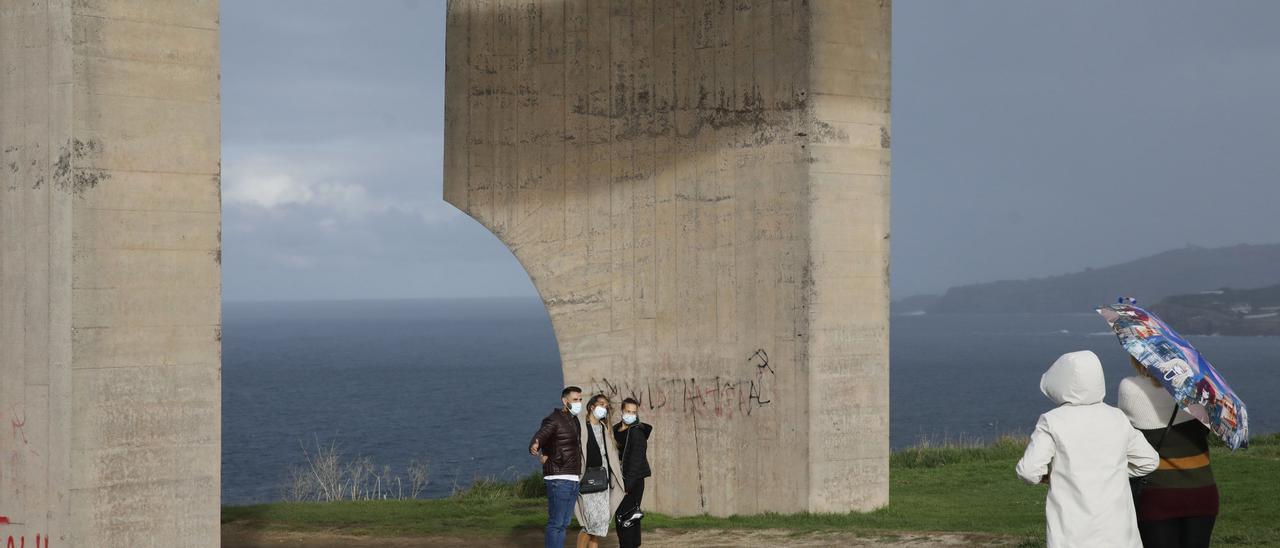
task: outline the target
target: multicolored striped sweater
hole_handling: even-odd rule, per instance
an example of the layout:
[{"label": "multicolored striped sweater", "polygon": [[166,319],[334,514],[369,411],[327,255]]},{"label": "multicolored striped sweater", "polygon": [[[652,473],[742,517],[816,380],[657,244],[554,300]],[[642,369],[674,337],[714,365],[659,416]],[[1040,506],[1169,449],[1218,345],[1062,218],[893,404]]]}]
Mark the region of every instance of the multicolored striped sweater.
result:
[{"label": "multicolored striped sweater", "polygon": [[1119,390],[1118,407],[1129,416],[1131,423],[1141,431],[1151,445],[1157,449],[1161,459],[1157,470],[1146,476],[1146,485],[1136,502],[1137,518],[1141,521],[1154,521],[1185,517],[1217,516],[1219,504],[1219,494],[1210,465],[1208,441],[1209,429],[1197,420],[1184,412],[1179,412],[1168,432],[1164,434],[1170,416],[1173,412],[1173,399],[1164,389],[1153,385],[1147,378],[1132,377],[1122,380]]},{"label": "multicolored striped sweater", "polygon": [[[1137,516],[1140,521],[1153,521],[1184,517],[1216,516],[1218,512],[1219,496],[1210,463],[1207,437],[1210,430],[1196,419],[1172,425],[1158,450],[1161,459],[1158,469],[1147,476],[1147,482],[1136,503]],[[1161,428],[1140,430],[1151,444],[1155,448],[1165,430]]]}]

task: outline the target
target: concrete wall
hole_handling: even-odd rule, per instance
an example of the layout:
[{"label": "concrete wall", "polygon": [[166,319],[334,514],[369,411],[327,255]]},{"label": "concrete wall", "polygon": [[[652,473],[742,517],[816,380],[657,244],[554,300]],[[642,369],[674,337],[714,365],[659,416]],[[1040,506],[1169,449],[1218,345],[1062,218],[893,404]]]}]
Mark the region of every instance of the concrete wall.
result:
[{"label": "concrete wall", "polygon": [[566,382],[615,396],[641,399],[641,416],[657,428],[649,451],[655,473],[645,494],[652,509],[678,514],[868,510],[888,503],[888,332],[890,4],[883,0],[454,0],[449,5],[447,44],[445,198],[495,232],[523,263],[549,310],[560,347]]},{"label": "concrete wall", "polygon": [[[639,397],[645,419],[654,424],[652,507],[677,514],[868,510],[887,502],[888,366],[889,4],[875,0],[477,0],[449,3],[446,199],[493,229],[524,263],[552,315],[568,381],[617,397]],[[0,0],[0,425],[0,540],[67,546],[209,546],[218,541],[220,430],[220,310],[218,23],[216,0],[134,2],[127,0]]]},{"label": "concrete wall", "polygon": [[0,0],[0,426],[0,542],[61,546],[212,546],[218,543],[220,440],[220,312],[218,7],[216,0],[174,2],[113,0]]}]

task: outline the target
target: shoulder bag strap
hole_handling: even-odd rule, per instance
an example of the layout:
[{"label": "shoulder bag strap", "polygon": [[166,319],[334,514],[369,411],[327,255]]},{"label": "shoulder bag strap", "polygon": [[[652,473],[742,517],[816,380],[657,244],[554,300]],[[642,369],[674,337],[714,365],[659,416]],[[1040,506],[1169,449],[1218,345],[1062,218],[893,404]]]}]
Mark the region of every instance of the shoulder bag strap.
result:
[{"label": "shoulder bag strap", "polygon": [[1170,417],[1167,425],[1157,443],[1155,449],[1158,453],[1180,409],[1176,401],[1174,401],[1173,411]]}]

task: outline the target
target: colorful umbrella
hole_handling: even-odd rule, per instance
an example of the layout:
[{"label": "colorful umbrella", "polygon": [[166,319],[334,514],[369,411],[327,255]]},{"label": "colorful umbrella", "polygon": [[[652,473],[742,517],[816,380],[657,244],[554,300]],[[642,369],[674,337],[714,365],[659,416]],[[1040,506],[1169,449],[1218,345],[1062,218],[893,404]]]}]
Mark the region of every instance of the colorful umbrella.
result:
[{"label": "colorful umbrella", "polygon": [[1245,405],[1208,361],[1185,339],[1156,316],[1128,301],[1110,305],[1096,310],[1109,323],[1124,348],[1158,378],[1182,408],[1207,426],[1233,450],[1248,446],[1248,425]]}]

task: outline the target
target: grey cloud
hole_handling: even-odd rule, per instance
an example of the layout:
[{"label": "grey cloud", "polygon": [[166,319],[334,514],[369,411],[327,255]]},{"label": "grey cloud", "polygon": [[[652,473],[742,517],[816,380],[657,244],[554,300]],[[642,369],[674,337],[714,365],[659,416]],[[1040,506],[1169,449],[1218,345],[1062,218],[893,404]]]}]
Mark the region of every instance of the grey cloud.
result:
[{"label": "grey cloud", "polygon": [[[520,265],[495,237],[441,200],[444,11],[442,2],[322,2],[318,1],[223,2],[224,296],[230,300],[381,298],[457,296],[527,296],[535,293]],[[302,194],[271,200],[267,184],[283,184]]]},{"label": "grey cloud", "polygon": [[[1222,245],[1280,241],[1273,208],[1279,203],[1280,83],[1280,4],[1260,0],[1211,3],[1198,1],[938,2],[899,0],[894,12],[894,127],[893,284],[895,296],[945,289],[952,284],[1053,274],[1103,265],[1187,244]],[[535,294],[519,265],[492,235],[440,201],[444,2],[228,1],[222,3],[224,171],[228,191],[273,165],[308,185],[330,185],[324,198],[264,208],[234,198],[225,203],[224,286],[227,299],[312,298]],[[371,205],[345,210],[331,198],[357,185]]]},{"label": "grey cloud", "polygon": [[1280,40],[1267,23],[1280,15],[1280,7],[1270,3],[1088,2],[897,2],[894,17],[894,295],[940,290],[957,283],[1047,275],[1107,264],[1187,244],[1214,245],[1277,241],[1280,235],[1269,211],[1280,196],[1275,180],[1280,163],[1271,151],[1280,138],[1280,113],[1271,100],[1280,90]]}]

